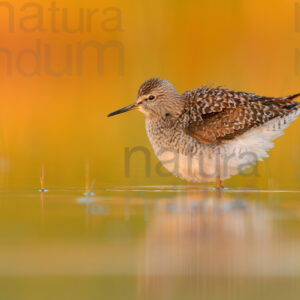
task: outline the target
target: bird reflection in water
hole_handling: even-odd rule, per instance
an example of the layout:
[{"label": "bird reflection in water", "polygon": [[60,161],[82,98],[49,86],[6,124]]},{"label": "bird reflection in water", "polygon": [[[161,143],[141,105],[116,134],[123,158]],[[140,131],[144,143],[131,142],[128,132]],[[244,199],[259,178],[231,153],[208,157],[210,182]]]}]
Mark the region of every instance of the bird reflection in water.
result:
[{"label": "bird reflection in water", "polygon": [[[215,297],[225,299],[231,299],[236,289],[248,284],[250,277],[257,283],[262,278],[270,276],[281,276],[283,270],[292,274],[298,269],[293,260],[297,255],[294,248],[287,245],[283,248],[275,233],[272,220],[272,211],[263,208],[245,194],[239,194],[238,198],[234,198],[228,192],[220,193],[205,192],[189,192],[184,196],[180,195],[170,198],[156,200],[154,216],[148,225],[144,240],[140,242],[139,271],[138,283],[140,296],[144,299],[179,299],[198,296],[211,299]],[[282,260],[282,256],[291,258],[287,260]]]}]

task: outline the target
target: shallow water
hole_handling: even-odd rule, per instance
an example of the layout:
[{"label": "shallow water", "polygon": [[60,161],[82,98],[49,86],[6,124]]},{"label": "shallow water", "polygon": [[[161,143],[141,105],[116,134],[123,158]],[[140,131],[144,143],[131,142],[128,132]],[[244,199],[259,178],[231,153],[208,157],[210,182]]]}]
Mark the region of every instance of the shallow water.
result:
[{"label": "shallow water", "polygon": [[83,191],[74,189],[54,190],[44,193],[33,190],[0,190],[0,278],[0,299],[184,299],[284,299],[300,299],[300,190],[282,191],[227,189],[219,193],[213,189],[194,186],[133,186],[129,187],[106,187],[94,189],[95,196],[84,196]]}]

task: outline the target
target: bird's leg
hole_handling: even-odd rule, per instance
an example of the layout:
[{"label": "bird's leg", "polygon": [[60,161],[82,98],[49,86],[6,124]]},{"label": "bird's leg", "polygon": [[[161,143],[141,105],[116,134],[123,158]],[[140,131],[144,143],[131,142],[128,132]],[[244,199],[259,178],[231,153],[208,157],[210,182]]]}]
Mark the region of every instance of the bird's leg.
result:
[{"label": "bird's leg", "polygon": [[216,189],[219,190],[224,188],[224,186],[222,180],[221,181],[220,176],[217,176],[216,179]]}]

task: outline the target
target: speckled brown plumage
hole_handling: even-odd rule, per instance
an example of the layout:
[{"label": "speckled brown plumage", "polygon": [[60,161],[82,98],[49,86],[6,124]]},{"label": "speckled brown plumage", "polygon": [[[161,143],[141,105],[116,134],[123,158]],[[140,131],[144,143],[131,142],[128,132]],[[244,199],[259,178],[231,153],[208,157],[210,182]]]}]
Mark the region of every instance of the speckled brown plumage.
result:
[{"label": "speckled brown plumage", "polygon": [[161,79],[157,78],[152,78],[152,79],[147,81],[147,84],[145,84],[141,85],[138,91],[138,97],[142,96],[147,95],[153,90],[157,88],[161,85]]},{"label": "speckled brown plumage", "polygon": [[300,113],[300,104],[294,101],[299,94],[278,98],[259,96],[255,94],[235,91],[218,87],[214,88],[206,86],[187,91],[182,94],[178,93],[170,82],[156,78],[152,78],[143,83],[139,89],[136,102],[110,114],[111,116],[134,109],[141,111],[145,115],[147,133],[156,155],[162,163],[170,172],[183,179],[195,182],[210,182],[218,178],[219,181],[240,173],[247,167],[268,156],[268,151],[274,146],[273,141],[280,136],[288,125],[295,120]]},{"label": "speckled brown plumage", "polygon": [[265,97],[250,93],[240,92],[219,88],[212,88],[202,87],[197,89],[187,91],[183,95],[183,100],[185,103],[184,109],[179,119],[183,124],[185,131],[200,142],[207,144],[218,143],[235,137],[254,127],[257,127],[266,123],[274,118],[284,116],[295,110],[300,103],[296,103],[293,101],[299,94],[278,98]]}]

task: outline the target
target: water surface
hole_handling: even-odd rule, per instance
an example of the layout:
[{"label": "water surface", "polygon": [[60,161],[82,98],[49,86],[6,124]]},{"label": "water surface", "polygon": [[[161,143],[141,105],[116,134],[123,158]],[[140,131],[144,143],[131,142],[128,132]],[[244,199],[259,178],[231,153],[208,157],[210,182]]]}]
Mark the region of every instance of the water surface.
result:
[{"label": "water surface", "polygon": [[54,190],[44,193],[34,190],[0,191],[0,299],[174,299],[251,299],[255,297],[261,299],[300,299],[300,208],[299,201],[300,191],[294,190],[279,191],[247,189],[228,189],[218,194],[214,189],[195,186],[132,186],[128,187],[109,187],[95,188],[93,196],[84,196],[81,189]]}]

